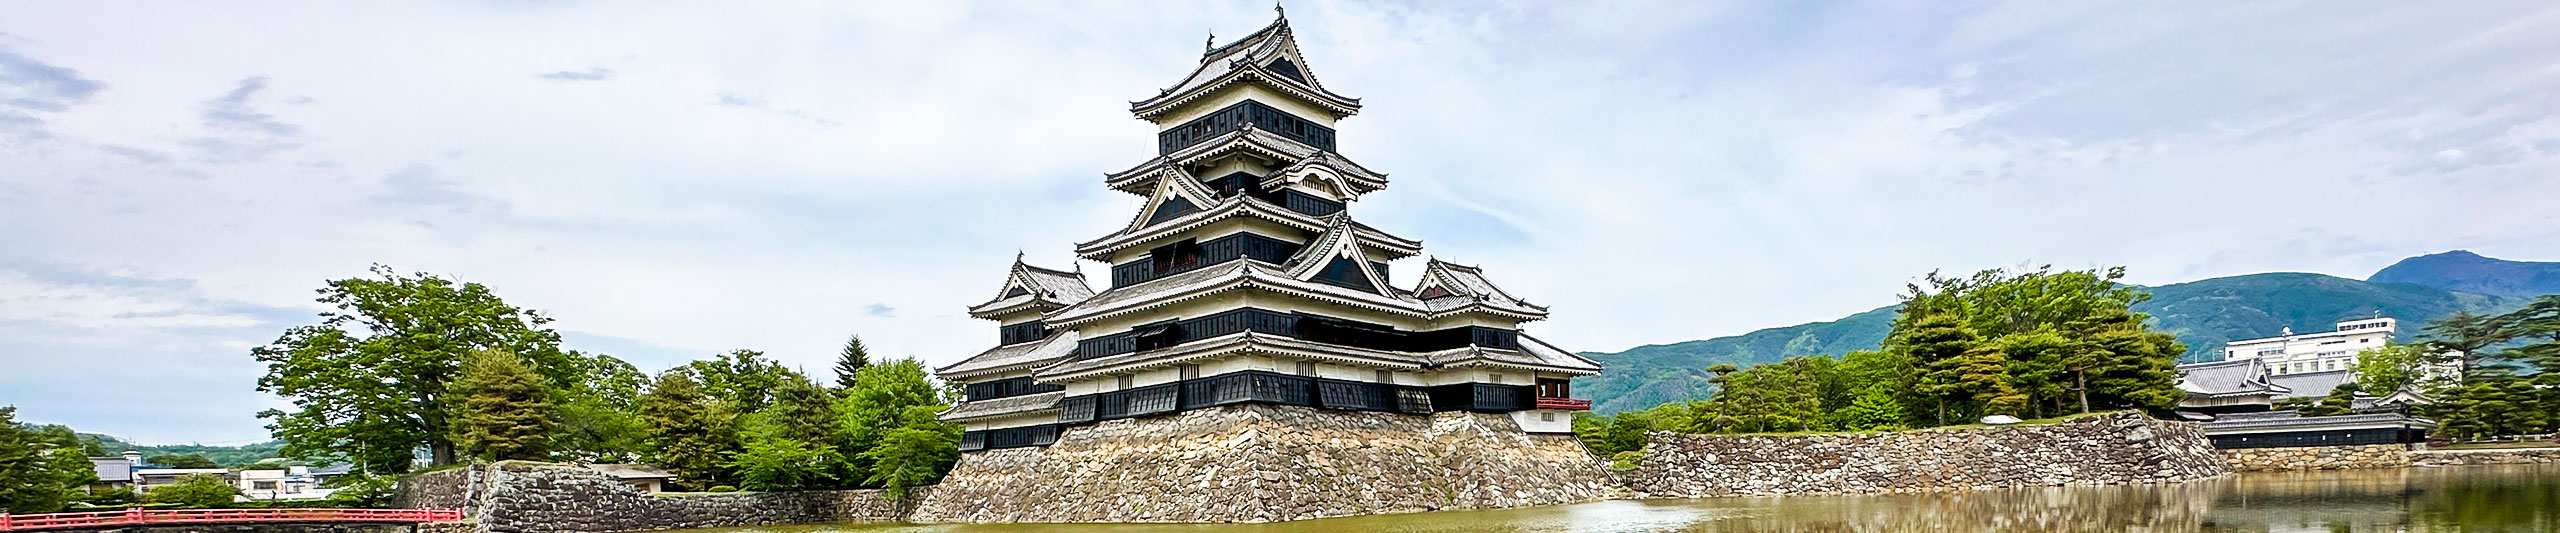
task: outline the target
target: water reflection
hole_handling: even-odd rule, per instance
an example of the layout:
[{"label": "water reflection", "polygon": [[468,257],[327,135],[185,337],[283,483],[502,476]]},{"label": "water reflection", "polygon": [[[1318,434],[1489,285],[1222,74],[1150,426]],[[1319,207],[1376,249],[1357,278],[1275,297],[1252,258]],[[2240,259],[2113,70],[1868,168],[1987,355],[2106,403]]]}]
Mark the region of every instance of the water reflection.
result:
[{"label": "water reflection", "polygon": [[2386,531],[2537,532],[2560,531],[2560,465],[2506,465],[2362,471],[2250,474],[2185,484],[2102,487],[2060,487],[1894,495],[1625,501],[1515,510],[1425,513],[1247,525],[855,525],[709,530],[735,533],[932,532],[967,533],[1049,531],[1076,533],[1327,533],[1355,531],[1397,533],[1504,532],[1529,533],[1714,532],[1813,533],[1935,531],[2064,532],[2103,531],[2148,532],[2261,532],[2265,533]]}]

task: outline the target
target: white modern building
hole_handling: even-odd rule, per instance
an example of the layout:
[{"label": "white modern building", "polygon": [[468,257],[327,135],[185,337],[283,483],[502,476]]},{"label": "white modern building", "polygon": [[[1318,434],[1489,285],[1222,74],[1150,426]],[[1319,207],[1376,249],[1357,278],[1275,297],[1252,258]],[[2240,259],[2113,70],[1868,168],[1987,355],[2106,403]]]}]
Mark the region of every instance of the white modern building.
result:
[{"label": "white modern building", "polygon": [[2297,334],[2289,326],[2277,337],[2230,341],[2226,346],[2224,361],[2256,359],[2261,361],[2269,374],[2277,375],[2350,370],[2359,352],[2388,345],[2396,337],[2396,319],[2387,317],[2338,322],[2335,331]]}]

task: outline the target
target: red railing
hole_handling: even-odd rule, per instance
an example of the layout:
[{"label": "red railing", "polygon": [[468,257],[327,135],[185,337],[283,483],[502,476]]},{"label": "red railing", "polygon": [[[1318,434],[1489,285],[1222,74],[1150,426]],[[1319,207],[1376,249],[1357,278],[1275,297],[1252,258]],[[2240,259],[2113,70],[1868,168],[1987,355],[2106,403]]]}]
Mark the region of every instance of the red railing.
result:
[{"label": "red railing", "polygon": [[1583,400],[1567,398],[1537,397],[1534,405],[1538,409],[1571,410],[1589,410],[1592,403],[1588,400]]},{"label": "red railing", "polygon": [[0,531],[18,531],[139,524],[333,522],[410,523],[456,521],[464,519],[461,509],[210,509],[154,510],[132,508],[127,510],[19,515],[0,514]]}]

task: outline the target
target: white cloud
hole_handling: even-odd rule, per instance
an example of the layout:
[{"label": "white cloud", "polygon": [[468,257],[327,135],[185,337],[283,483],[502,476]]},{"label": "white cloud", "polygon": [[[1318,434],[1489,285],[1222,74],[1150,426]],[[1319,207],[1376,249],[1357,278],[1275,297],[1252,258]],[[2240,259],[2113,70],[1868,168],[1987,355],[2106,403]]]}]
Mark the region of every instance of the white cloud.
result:
[{"label": "white cloud", "polygon": [[[378,262],[490,284],[512,302],[557,316],[573,342],[657,368],[731,348],[760,348],[803,368],[821,369],[847,333],[861,333],[878,354],[950,362],[991,344],[994,328],[959,311],[994,289],[1015,249],[1048,266],[1067,267],[1068,248],[1125,222],[1137,199],[1101,189],[1099,176],[1150,156],[1152,127],[1126,116],[1125,102],[1151,94],[1186,71],[1206,29],[1233,38],[1269,20],[1266,3],[930,4],[747,4],[710,12],[641,4],[160,6],[149,19],[73,3],[0,6],[5,65],[42,66],[0,75],[0,95],[39,94],[43,105],[11,107],[43,128],[0,149],[0,260],[189,283],[178,293],[99,289],[44,276],[0,277],[5,320],[80,322],[85,353],[130,367],[219,366],[190,387],[239,398],[201,408],[207,424],[125,428],[144,439],[185,440],[199,431],[257,432],[236,406],[259,404],[246,351],[307,315],[312,289]],[[2454,248],[2547,261],[2560,236],[2560,215],[2530,202],[2560,194],[2560,120],[2546,94],[2560,84],[2550,10],[2533,5],[2387,5],[2348,10],[2256,5],[2045,3],[1870,5],[1669,2],[1613,5],[1308,3],[1290,9],[1315,74],[1368,107],[1340,125],[1344,153],[1392,176],[1394,186],[1355,205],[1363,221],[1427,241],[1431,255],[1485,266],[1505,287],[1558,310],[1536,333],[1572,348],[1610,350],[1835,317],[1880,305],[1917,273],[2043,261],[2069,266],[2128,265],[2145,284],[2274,269],[2361,276],[2399,257]],[[77,408],[87,398],[19,396],[0,398],[95,426],[140,404]],[[0,362],[45,361],[70,338],[23,328],[0,344]]]}]

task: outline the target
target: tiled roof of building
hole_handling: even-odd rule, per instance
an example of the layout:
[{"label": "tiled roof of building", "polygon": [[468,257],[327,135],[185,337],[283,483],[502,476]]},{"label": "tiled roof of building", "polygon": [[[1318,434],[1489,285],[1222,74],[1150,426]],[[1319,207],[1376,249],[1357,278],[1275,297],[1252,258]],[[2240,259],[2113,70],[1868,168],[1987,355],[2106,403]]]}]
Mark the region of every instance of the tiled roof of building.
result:
[{"label": "tiled roof of building", "polygon": [[1059,400],[1066,395],[1063,391],[985,400],[965,401],[941,413],[938,418],[944,421],[955,421],[1040,411],[1055,408]]},{"label": "tiled roof of building", "polygon": [[2181,365],[2177,367],[2182,375],[2177,387],[2191,394],[2210,396],[2220,396],[2266,394],[2280,394],[2286,391],[2267,382],[2263,365],[2256,359],[2239,360]]},{"label": "tiled roof of building", "polygon": [[2304,416],[2293,410],[2218,415],[2215,420],[2204,423],[2204,430],[2209,434],[2243,431],[2262,432],[2278,430],[2297,430],[2342,429],[2360,427],[2392,426],[2422,429],[2437,427],[2434,421],[2398,413],[2373,413],[2324,416]]},{"label": "tiled roof of building", "polygon": [[1058,362],[1073,354],[1079,340],[1079,333],[1071,329],[1054,332],[1038,341],[999,346],[935,371],[936,375],[945,380],[958,380],[1011,371],[1034,369]]},{"label": "tiled roof of building", "polygon": [[[1202,57],[1200,66],[1187,77],[1151,98],[1132,103],[1132,112],[1141,118],[1148,118],[1193,101],[1220,88],[1243,81],[1258,81],[1280,92],[1287,93],[1341,117],[1357,113],[1360,101],[1325,90],[1299,52],[1286,20],[1283,15],[1269,25],[1229,44],[1208,49]],[[1284,70],[1275,71],[1272,65],[1283,60],[1289,62],[1297,75],[1291,76]]]},{"label": "tiled roof of building", "polygon": [[2350,370],[2337,370],[2335,371],[2309,372],[2271,375],[2265,377],[2266,382],[2280,389],[2279,398],[2312,397],[2324,397],[2330,394],[2334,388],[2341,384],[2354,381]]},{"label": "tiled roof of building", "polygon": [[992,319],[1002,315],[1023,310],[1046,310],[1069,306],[1093,296],[1094,292],[1085,282],[1081,273],[1042,268],[1029,265],[1018,255],[1008,274],[1007,278],[994,299],[971,307],[968,311],[975,317]]}]

